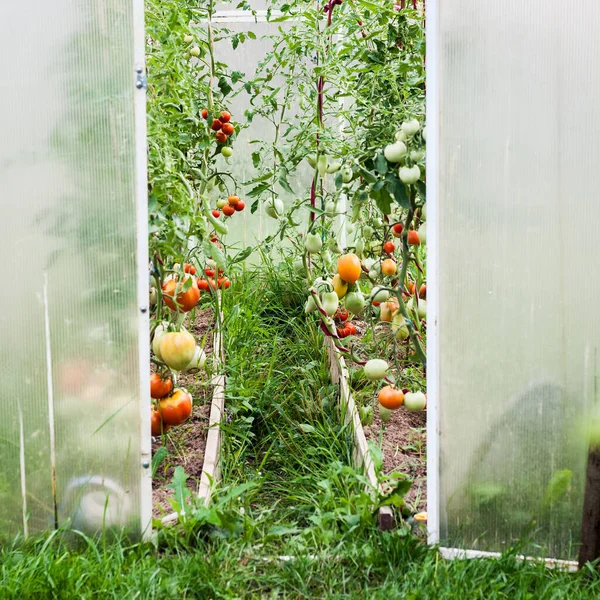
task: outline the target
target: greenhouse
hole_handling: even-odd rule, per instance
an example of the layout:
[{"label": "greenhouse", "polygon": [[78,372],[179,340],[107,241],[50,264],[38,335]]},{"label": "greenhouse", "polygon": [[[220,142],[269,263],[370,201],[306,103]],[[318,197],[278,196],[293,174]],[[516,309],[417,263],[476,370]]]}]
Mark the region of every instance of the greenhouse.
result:
[{"label": "greenhouse", "polygon": [[7,280],[0,298],[2,405],[0,428],[0,598],[484,598],[600,598],[600,416],[598,401],[600,322],[593,309],[600,157],[594,113],[600,101],[600,77],[591,63],[599,48],[600,4],[587,0],[573,6],[554,0],[515,3],[469,0],[315,0],[216,2],[212,0],[4,0],[0,6],[3,122],[0,149],[1,223]]}]

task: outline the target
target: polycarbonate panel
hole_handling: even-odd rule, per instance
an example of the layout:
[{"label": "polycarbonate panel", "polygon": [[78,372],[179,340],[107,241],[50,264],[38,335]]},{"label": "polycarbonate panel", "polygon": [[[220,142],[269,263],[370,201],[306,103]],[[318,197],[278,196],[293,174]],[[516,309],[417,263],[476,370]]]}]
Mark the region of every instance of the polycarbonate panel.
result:
[{"label": "polycarbonate panel", "polygon": [[0,423],[0,536],[34,532],[68,524],[89,533],[113,527],[140,534],[141,475],[140,372],[138,345],[136,168],[134,106],[135,85],[133,0],[31,0],[27,2],[0,1],[0,131],[0,231],[4,288],[0,298],[0,401],[2,408]]},{"label": "polycarbonate panel", "polygon": [[510,4],[475,0],[437,1],[439,18],[439,208],[439,322],[440,529],[442,545],[499,552],[519,542],[526,553],[567,559],[576,557],[581,524],[590,413],[597,400],[597,382],[600,375],[600,334],[597,231],[600,220],[600,116],[600,76],[596,67],[599,50],[600,3],[584,0],[572,11],[560,0],[532,0]]},{"label": "polycarbonate panel", "polygon": [[[248,39],[234,50],[229,39],[216,44],[216,53],[220,62],[226,63],[232,71],[244,72],[246,79],[253,79],[259,64],[272,49],[274,43],[266,36],[278,34],[279,29],[287,28],[290,24],[282,23],[231,23],[219,22],[218,27],[225,28],[234,33],[251,31],[256,35],[256,40]],[[260,148],[250,142],[254,140],[273,142],[275,135],[275,126],[269,121],[255,114],[248,128],[241,131],[234,144],[234,153],[227,166],[224,158],[217,158],[221,171],[231,171],[239,182],[247,182],[257,176],[259,171],[253,167],[252,154]],[[256,213],[251,214],[250,208],[256,198],[246,197],[247,210],[235,215],[229,224],[228,244],[235,244],[241,247],[253,245],[278,231],[279,223],[264,213],[262,201]],[[296,172],[289,176],[289,182],[295,194],[290,194],[277,183],[276,190],[287,210],[296,199],[304,197],[312,179],[312,169],[304,160]],[[251,96],[243,90],[231,102],[232,119],[245,121],[245,111],[252,110]],[[308,213],[299,211],[294,215],[303,223],[308,222]],[[287,109],[286,115],[290,119],[296,109],[292,101]],[[240,196],[244,197],[254,186],[247,186],[239,188]],[[275,88],[283,84],[283,80],[275,79],[268,84]],[[212,194],[216,200],[219,193],[216,189]],[[279,98],[281,102],[284,92],[280,90]],[[282,130],[288,129],[286,124]]]}]

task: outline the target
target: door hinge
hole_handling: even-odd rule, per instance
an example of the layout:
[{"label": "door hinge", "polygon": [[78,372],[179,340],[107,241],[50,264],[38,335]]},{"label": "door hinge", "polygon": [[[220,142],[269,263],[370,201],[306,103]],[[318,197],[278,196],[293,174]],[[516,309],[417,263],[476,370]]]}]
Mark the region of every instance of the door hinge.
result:
[{"label": "door hinge", "polygon": [[144,73],[144,71],[142,67],[137,67],[136,70],[136,88],[138,89],[142,89],[146,90],[147,88],[147,79]]}]

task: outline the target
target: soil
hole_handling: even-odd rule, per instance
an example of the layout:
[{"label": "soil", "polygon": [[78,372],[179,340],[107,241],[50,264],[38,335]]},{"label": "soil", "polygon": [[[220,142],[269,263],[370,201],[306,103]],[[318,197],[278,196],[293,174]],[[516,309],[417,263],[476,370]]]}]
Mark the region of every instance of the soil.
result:
[{"label": "soil", "polygon": [[[165,437],[168,454],[158,467],[153,478],[153,518],[160,518],[174,511],[169,501],[174,492],[167,487],[171,482],[176,466],[182,466],[188,478],[187,485],[192,494],[197,493],[204,462],[204,457],[213,391],[213,387],[210,383],[210,376],[205,369],[198,373],[192,374],[180,373],[176,386],[186,388],[193,398],[193,410],[191,418],[180,426],[171,428]],[[198,309],[194,326],[188,328],[207,355],[207,365],[209,372],[213,345],[213,336],[214,325],[213,308]],[[163,438],[153,438],[152,449],[153,456],[163,444]]]},{"label": "soil", "polygon": [[427,511],[426,502],[426,412],[410,413],[404,407],[392,412],[392,417],[388,423],[383,423],[380,419],[376,408],[373,424],[364,428],[366,439],[380,445],[384,455],[383,464],[383,473],[399,472],[407,474],[413,483],[405,498],[407,504],[416,512]]}]

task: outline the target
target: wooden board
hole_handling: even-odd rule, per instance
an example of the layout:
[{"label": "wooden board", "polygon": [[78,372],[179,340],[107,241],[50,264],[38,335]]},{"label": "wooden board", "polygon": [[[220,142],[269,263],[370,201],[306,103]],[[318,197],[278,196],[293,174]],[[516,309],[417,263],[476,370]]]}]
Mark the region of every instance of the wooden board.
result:
[{"label": "wooden board", "polygon": [[[376,474],[372,458],[361,422],[359,412],[349,387],[349,373],[344,359],[336,349],[333,338],[326,337],[326,346],[332,382],[339,385],[341,417],[345,424],[351,424],[354,437],[353,459],[355,468],[362,470],[367,477],[373,490],[382,490]],[[391,507],[381,507],[379,511],[379,525],[382,530],[390,530],[396,525]]]}]

